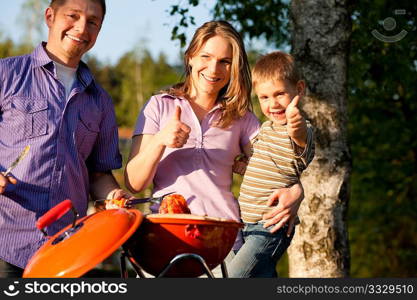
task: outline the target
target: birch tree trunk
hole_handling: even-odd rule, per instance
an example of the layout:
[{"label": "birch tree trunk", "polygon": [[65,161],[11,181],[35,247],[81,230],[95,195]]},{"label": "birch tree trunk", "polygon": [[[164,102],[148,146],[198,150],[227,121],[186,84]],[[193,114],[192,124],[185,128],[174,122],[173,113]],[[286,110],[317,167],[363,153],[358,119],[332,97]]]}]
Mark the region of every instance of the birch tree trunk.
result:
[{"label": "birch tree trunk", "polygon": [[347,141],[347,69],[348,53],[351,29],[350,16],[347,6],[348,0],[293,0],[291,4],[292,38],[292,48],[293,54],[300,67],[308,87],[302,108],[315,128],[316,142],[316,157],[301,178],[305,191],[305,198],[299,210],[301,224],[296,227],[296,234],[288,251],[289,257],[289,277],[341,277],[349,275],[350,259],[346,216],[349,196],[349,181],[351,170],[351,159]]}]

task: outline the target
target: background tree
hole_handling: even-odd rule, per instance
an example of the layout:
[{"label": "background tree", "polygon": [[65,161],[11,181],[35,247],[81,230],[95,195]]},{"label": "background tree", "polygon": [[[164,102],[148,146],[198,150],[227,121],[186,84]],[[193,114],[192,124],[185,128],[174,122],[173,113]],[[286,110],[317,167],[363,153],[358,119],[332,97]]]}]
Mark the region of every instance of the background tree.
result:
[{"label": "background tree", "polygon": [[[349,136],[353,157],[353,165],[349,231],[351,239],[352,274],[362,277],[415,277],[417,273],[417,204],[417,132],[415,128],[417,120],[417,34],[416,30],[417,14],[417,1],[362,1],[355,6],[352,15],[353,28],[349,72]],[[406,36],[395,42],[385,42],[374,37],[373,29],[388,37],[394,37],[402,32],[406,32]]]},{"label": "background tree", "polygon": [[21,13],[18,19],[19,24],[23,27],[24,33],[22,43],[26,45],[29,48],[34,46],[40,42],[40,41],[45,39],[45,30],[46,26],[44,20],[44,12],[50,1],[48,0],[25,0],[22,4],[21,9]]}]

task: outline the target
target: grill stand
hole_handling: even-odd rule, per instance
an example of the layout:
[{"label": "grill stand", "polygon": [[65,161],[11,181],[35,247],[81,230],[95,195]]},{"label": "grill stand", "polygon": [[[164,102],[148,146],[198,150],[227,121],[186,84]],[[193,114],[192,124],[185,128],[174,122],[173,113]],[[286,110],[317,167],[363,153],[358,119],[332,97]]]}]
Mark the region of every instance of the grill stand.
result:
[{"label": "grill stand", "polygon": [[[160,278],[164,276],[174,265],[181,261],[185,259],[193,259],[200,263],[204,271],[208,278],[215,278],[213,274],[207,265],[204,259],[199,255],[191,253],[182,253],[184,254],[179,254],[174,257],[166,266],[163,270],[156,278]],[[120,258],[121,278],[128,278],[128,275],[126,263],[126,258],[127,258],[137,274],[141,278],[146,278],[145,274],[143,273],[142,268],[138,262],[132,257],[123,250],[122,250]],[[223,260],[221,263],[221,269],[223,278],[228,278],[227,268]]]}]

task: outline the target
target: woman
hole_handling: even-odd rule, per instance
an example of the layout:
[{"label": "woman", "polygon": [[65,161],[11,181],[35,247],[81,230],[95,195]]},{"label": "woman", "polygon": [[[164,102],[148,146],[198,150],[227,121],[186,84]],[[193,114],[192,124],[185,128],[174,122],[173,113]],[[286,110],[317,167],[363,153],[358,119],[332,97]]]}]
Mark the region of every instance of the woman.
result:
[{"label": "woman", "polygon": [[[181,194],[186,198],[192,214],[240,220],[238,204],[231,191],[233,159],[244,150],[248,151],[250,140],[256,136],[260,123],[250,109],[251,80],[249,66],[241,37],[229,23],[222,21],[212,21],[204,24],[197,30],[184,56],[185,74],[185,81],[172,87],[167,93],[152,96],[139,115],[134,134],[131,152],[125,173],[126,186],[133,192],[143,191],[153,180],[155,196],[173,192]],[[295,194],[298,200],[302,195],[302,185],[295,185]],[[268,222],[273,225],[279,221],[272,218]],[[238,249],[241,244],[238,240],[233,249]],[[274,217],[281,218],[282,212]],[[158,207],[150,207],[155,212]]]}]

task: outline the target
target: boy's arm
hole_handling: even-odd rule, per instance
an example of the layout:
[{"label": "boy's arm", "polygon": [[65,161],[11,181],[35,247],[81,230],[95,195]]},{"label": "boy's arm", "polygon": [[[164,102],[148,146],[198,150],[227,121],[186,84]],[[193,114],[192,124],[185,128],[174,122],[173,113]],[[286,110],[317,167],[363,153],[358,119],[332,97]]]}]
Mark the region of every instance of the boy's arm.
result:
[{"label": "boy's arm", "polygon": [[307,120],[307,133],[306,144],[304,148],[299,147],[293,140],[291,140],[294,151],[295,157],[297,161],[297,165],[299,169],[299,175],[306,168],[313,159],[315,154],[314,133],[314,131],[310,123]]}]

